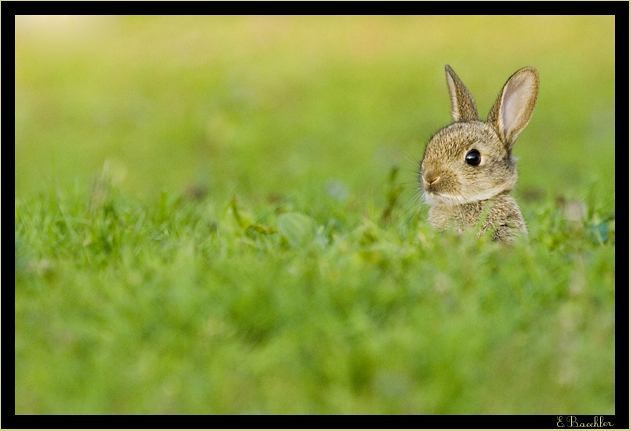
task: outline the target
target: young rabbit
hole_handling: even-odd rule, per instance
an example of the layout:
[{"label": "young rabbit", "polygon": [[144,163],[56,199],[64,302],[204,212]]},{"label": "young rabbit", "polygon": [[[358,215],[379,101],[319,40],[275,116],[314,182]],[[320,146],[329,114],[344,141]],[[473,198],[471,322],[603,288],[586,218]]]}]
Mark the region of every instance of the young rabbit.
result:
[{"label": "young rabbit", "polygon": [[481,226],[478,237],[491,229],[493,241],[511,243],[521,234],[527,235],[526,224],[515,200],[508,195],[517,182],[516,159],[511,155],[516,138],[529,122],[537,101],[539,86],[539,78],[536,69],[528,67],[519,70],[511,76],[504,86],[485,122],[480,121],[474,98],[448,64],[445,68],[448,87],[451,99],[453,123],[438,131],[427,144],[421,165],[420,180],[425,199],[430,203],[429,221],[435,229],[444,230],[451,226],[460,231],[468,227]]}]

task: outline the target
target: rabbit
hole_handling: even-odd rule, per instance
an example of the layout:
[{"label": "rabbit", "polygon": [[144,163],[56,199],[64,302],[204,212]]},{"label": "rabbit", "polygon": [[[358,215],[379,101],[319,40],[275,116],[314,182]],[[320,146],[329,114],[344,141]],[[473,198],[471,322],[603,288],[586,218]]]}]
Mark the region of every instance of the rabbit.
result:
[{"label": "rabbit", "polygon": [[527,235],[527,228],[518,204],[509,194],[516,184],[517,178],[516,160],[511,153],[517,137],[530,121],[538,98],[539,78],[537,70],[531,67],[522,68],[513,74],[505,84],[485,122],[479,119],[476,103],[470,93],[450,66],[445,65],[446,76],[452,107],[453,123],[438,131],[427,144],[420,167],[420,179],[422,191],[426,201],[430,204],[429,221],[433,228],[442,231],[452,227],[461,233],[464,229],[480,226],[478,237],[492,230],[491,240],[503,243],[511,243]]}]

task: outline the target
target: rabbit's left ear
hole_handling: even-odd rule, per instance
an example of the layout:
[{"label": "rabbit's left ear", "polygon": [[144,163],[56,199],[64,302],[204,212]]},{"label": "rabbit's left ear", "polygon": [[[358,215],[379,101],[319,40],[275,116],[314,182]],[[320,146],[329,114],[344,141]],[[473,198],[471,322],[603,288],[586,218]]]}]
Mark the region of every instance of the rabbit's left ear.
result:
[{"label": "rabbit's left ear", "polygon": [[452,118],[454,122],[463,121],[479,121],[478,111],[473,97],[453,70],[449,65],[445,65],[446,77],[452,105]]},{"label": "rabbit's left ear", "polygon": [[529,67],[521,69],[511,76],[503,88],[494,106],[489,114],[487,121],[495,127],[506,147],[510,150],[520,132],[526,127],[532,116],[537,101],[539,88],[539,77],[536,69]]}]

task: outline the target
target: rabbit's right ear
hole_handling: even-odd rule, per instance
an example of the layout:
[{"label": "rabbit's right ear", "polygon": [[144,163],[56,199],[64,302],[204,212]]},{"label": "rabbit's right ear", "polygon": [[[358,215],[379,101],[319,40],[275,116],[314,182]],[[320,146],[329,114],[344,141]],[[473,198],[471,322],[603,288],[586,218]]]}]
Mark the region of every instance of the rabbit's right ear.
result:
[{"label": "rabbit's right ear", "polygon": [[454,122],[463,121],[479,121],[478,111],[473,97],[453,70],[448,64],[445,67],[448,87],[451,99],[452,109],[452,118]]},{"label": "rabbit's right ear", "polygon": [[519,133],[526,127],[532,116],[537,101],[539,88],[539,78],[537,70],[531,67],[526,67],[518,71],[509,78],[490,113],[488,117],[487,122],[493,125],[499,133],[502,140],[510,151]]}]

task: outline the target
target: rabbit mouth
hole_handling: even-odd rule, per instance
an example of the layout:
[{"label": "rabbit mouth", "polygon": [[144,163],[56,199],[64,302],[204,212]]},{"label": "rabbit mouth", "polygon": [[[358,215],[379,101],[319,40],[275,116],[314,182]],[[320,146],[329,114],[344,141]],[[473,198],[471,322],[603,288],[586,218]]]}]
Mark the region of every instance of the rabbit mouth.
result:
[{"label": "rabbit mouth", "polygon": [[449,205],[450,206],[467,204],[487,200],[493,198],[502,193],[507,191],[505,185],[497,185],[497,186],[470,194],[471,193],[464,194],[458,191],[442,192],[436,190],[430,187],[425,187],[423,188],[425,199],[431,204]]},{"label": "rabbit mouth", "polygon": [[451,206],[456,205],[460,205],[475,201],[478,199],[471,200],[467,199],[463,196],[456,195],[452,194],[442,194],[431,191],[425,190],[424,193],[425,199],[431,204],[436,204],[449,205]]}]

